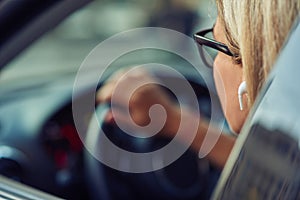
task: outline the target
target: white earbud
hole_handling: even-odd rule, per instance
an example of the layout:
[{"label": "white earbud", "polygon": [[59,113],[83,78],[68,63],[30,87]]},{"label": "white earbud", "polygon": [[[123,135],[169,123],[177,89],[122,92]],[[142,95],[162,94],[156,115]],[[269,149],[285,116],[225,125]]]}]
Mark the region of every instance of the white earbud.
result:
[{"label": "white earbud", "polygon": [[243,94],[247,92],[247,88],[246,88],[247,86],[245,81],[243,81],[240,85],[238,89],[238,96],[240,108],[240,110],[243,110]]}]

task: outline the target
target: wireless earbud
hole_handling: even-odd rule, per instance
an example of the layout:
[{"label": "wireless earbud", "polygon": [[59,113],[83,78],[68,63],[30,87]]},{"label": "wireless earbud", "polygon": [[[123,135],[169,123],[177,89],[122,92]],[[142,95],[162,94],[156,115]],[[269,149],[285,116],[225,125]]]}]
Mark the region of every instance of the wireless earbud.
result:
[{"label": "wireless earbud", "polygon": [[240,110],[243,110],[243,94],[247,92],[247,88],[246,81],[243,81],[240,85],[238,89],[238,96],[240,108]]}]

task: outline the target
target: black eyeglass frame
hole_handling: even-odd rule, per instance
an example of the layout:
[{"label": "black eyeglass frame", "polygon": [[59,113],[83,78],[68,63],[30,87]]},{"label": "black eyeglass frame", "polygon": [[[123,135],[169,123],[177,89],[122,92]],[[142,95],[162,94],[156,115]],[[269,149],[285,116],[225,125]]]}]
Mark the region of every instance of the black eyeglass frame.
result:
[{"label": "black eyeglass frame", "polygon": [[[210,32],[213,32],[213,28],[209,28],[211,29],[206,29],[201,31],[194,34],[194,39],[197,43],[199,45],[202,47],[204,45],[219,51],[229,56],[235,57],[233,56],[235,55],[231,52],[226,44],[219,42],[209,38],[205,37],[206,34]],[[202,59],[205,63],[207,65],[210,67],[212,67],[206,60],[204,55],[203,48],[200,48],[200,52]]]}]

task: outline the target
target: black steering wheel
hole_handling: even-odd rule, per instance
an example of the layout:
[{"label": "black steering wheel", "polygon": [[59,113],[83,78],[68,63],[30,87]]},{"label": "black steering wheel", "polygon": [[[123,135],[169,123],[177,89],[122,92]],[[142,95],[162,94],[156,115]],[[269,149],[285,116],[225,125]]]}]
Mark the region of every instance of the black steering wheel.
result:
[{"label": "black steering wheel", "polygon": [[[131,152],[141,153],[150,152],[159,149],[170,142],[171,139],[157,137],[143,138],[134,137],[125,133],[118,127],[114,125],[104,123],[104,117],[111,107],[107,104],[101,104],[97,106],[95,114],[90,122],[86,138],[90,141],[86,141],[89,151],[85,151],[85,163],[88,182],[91,190],[91,199],[103,199],[107,200],[120,199],[129,199],[133,200],[138,199],[171,199],[175,200],[188,199],[208,199],[211,193],[213,185],[217,182],[219,171],[212,167],[206,159],[199,159],[196,152],[188,150],[178,159],[168,166],[162,169],[150,172],[142,173],[134,173],[122,172],[111,168],[100,162],[91,155],[100,151],[105,155],[105,145],[103,142],[103,137],[107,137],[112,143],[121,148]],[[207,89],[198,83],[190,81],[193,88],[196,92],[198,100],[200,106],[205,106],[206,111],[205,115],[209,116],[210,98]],[[161,155],[158,162],[164,162],[165,155]],[[121,163],[125,159],[114,154]]]}]

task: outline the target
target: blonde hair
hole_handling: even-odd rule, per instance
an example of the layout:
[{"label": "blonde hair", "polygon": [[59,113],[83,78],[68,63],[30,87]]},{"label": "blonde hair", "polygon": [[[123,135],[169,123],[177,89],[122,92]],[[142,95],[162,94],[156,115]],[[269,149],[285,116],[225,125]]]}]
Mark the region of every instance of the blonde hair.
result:
[{"label": "blonde hair", "polygon": [[234,58],[234,61],[242,64],[243,68],[244,77],[247,83],[248,101],[249,105],[251,106],[255,99],[271,69],[277,57],[294,22],[299,15],[300,5],[300,0],[225,0],[217,0],[218,14],[220,22],[223,23],[224,30],[228,43],[229,48],[233,54],[239,55]]}]

